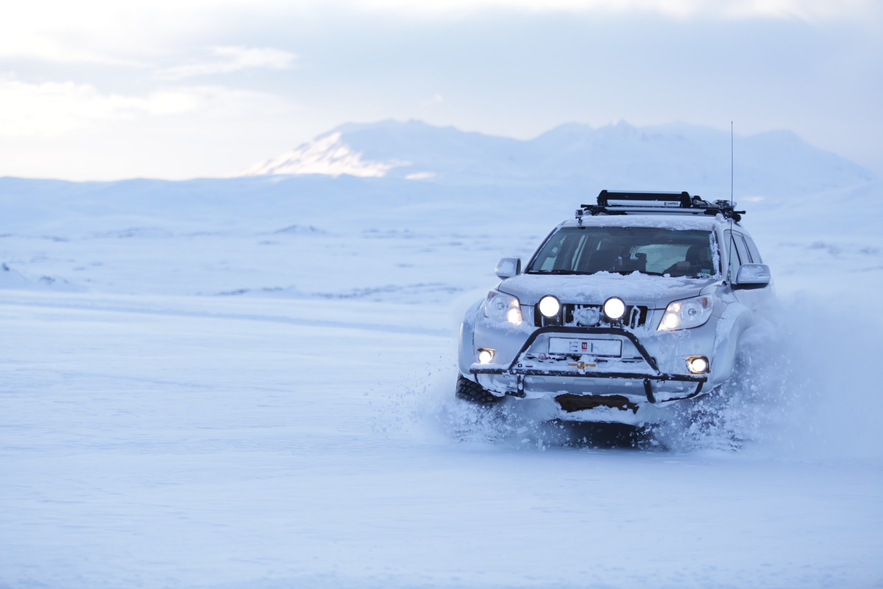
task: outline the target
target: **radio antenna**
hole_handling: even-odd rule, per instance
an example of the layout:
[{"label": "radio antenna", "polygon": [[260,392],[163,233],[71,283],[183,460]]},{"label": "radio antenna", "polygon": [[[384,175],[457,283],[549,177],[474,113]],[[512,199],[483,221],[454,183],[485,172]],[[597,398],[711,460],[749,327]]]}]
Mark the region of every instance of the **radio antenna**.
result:
[{"label": "radio antenna", "polygon": [[733,201],[734,195],[733,197],[734,174],[734,151],[733,147],[734,143],[733,138],[733,121],[731,121],[731,200],[731,207],[735,206],[734,205]]},{"label": "radio antenna", "polygon": [[[732,275],[733,265],[733,254],[734,238],[732,228],[733,230],[733,217],[731,216],[729,220],[730,229],[727,233],[728,266],[727,275],[731,284],[735,277]],[[731,211],[734,207],[733,196],[734,175],[733,134],[733,121],[731,121],[731,200],[730,198]]]}]

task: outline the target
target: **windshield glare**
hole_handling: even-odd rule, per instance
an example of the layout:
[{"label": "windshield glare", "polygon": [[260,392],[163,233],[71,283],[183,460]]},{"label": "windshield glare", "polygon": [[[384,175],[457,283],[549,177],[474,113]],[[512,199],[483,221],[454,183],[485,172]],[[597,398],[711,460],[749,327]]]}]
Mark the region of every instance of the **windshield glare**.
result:
[{"label": "windshield glare", "polygon": [[537,254],[526,271],[530,274],[593,274],[601,272],[628,274],[636,272],[653,275],[668,275],[674,277],[710,277],[718,274],[718,259],[711,232],[688,230],[684,231],[641,227],[570,227],[561,229],[548,240]]}]

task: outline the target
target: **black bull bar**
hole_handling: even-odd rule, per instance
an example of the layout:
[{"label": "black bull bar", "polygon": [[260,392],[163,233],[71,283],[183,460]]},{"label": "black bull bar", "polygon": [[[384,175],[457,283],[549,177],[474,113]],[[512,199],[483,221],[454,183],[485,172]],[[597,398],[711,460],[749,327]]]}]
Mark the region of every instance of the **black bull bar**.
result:
[{"label": "black bull bar", "polygon": [[[686,396],[666,400],[670,401],[687,399],[698,396],[709,377],[701,375],[668,374],[660,371],[656,361],[633,333],[622,329],[589,327],[577,328],[543,327],[534,331],[528,338],[508,368],[485,368],[473,366],[469,369],[471,374],[495,374],[517,376],[518,396],[523,395],[523,377],[528,376],[554,376],[623,379],[642,379],[647,400],[652,403],[657,403],[652,388],[651,381],[677,381],[697,383],[696,391]],[[555,333],[569,336],[578,335],[614,335],[628,338],[654,372],[650,374],[645,373],[578,371],[573,373],[533,368],[524,368],[517,366],[520,359],[540,335]]]}]

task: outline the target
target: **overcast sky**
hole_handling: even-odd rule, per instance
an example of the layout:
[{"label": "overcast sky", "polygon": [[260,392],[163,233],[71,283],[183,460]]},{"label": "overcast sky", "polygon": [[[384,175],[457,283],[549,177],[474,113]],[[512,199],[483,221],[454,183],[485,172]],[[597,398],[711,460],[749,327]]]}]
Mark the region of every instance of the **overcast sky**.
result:
[{"label": "overcast sky", "polygon": [[278,155],[342,123],[415,118],[437,125],[527,139],[567,121],[599,127],[622,119],[638,126],[679,121],[728,129],[731,119],[739,135],[789,128],[814,145],[838,153],[883,176],[883,3],[879,0],[550,0],[344,1],[207,0],[31,1],[5,5],[0,23],[0,176],[83,179],[218,177],[233,174],[261,160]]}]

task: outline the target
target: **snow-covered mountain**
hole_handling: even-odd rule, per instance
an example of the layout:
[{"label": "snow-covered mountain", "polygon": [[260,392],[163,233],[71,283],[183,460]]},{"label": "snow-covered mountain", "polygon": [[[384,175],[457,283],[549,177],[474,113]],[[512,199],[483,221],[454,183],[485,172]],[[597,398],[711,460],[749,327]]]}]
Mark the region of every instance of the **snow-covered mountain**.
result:
[{"label": "snow-covered mountain", "polygon": [[359,177],[383,177],[392,167],[410,165],[410,162],[395,162],[387,163],[363,161],[360,154],[341,141],[342,133],[337,131],[322,136],[301,146],[294,150],[279,157],[255,165],[242,172],[239,176],[283,175],[322,174],[336,177],[342,174],[346,174]]},{"label": "snow-covered mountain", "polygon": [[[550,226],[571,214],[575,205],[592,201],[601,189],[682,190],[711,199],[730,197],[730,135],[725,131],[679,123],[640,128],[623,123],[598,128],[566,123],[529,141],[459,131],[452,127],[436,127],[418,121],[377,123],[343,125],[279,158],[257,165],[239,177],[177,181],[138,179],[113,182],[73,182],[0,177],[0,237],[13,234],[68,237],[155,232],[182,234],[212,230],[274,231],[292,225],[313,226],[326,231],[345,226],[386,231],[427,226],[485,232],[492,224],[514,231],[516,226]],[[750,210],[751,223],[768,223],[772,232],[783,222],[800,224],[803,230],[817,234],[851,234],[856,232],[854,211],[861,210],[869,220],[883,214],[883,182],[858,165],[807,144],[792,132],[782,131],[735,138],[735,201]],[[876,232],[876,226],[864,225],[867,231]]]},{"label": "snow-covered mountain", "polygon": [[[578,183],[595,187],[682,190],[719,195],[730,191],[730,135],[725,131],[679,123],[639,128],[624,122],[597,128],[575,123],[561,125],[529,141],[464,132],[451,127],[437,127],[413,120],[408,122],[386,121],[369,124],[345,124],[277,158],[256,165],[243,172],[242,176],[319,174],[365,176],[439,181],[450,184],[551,185]],[[735,182],[743,196],[796,195],[865,184],[875,179],[871,172],[834,154],[813,147],[789,131],[774,131],[747,137],[735,136]]]}]

